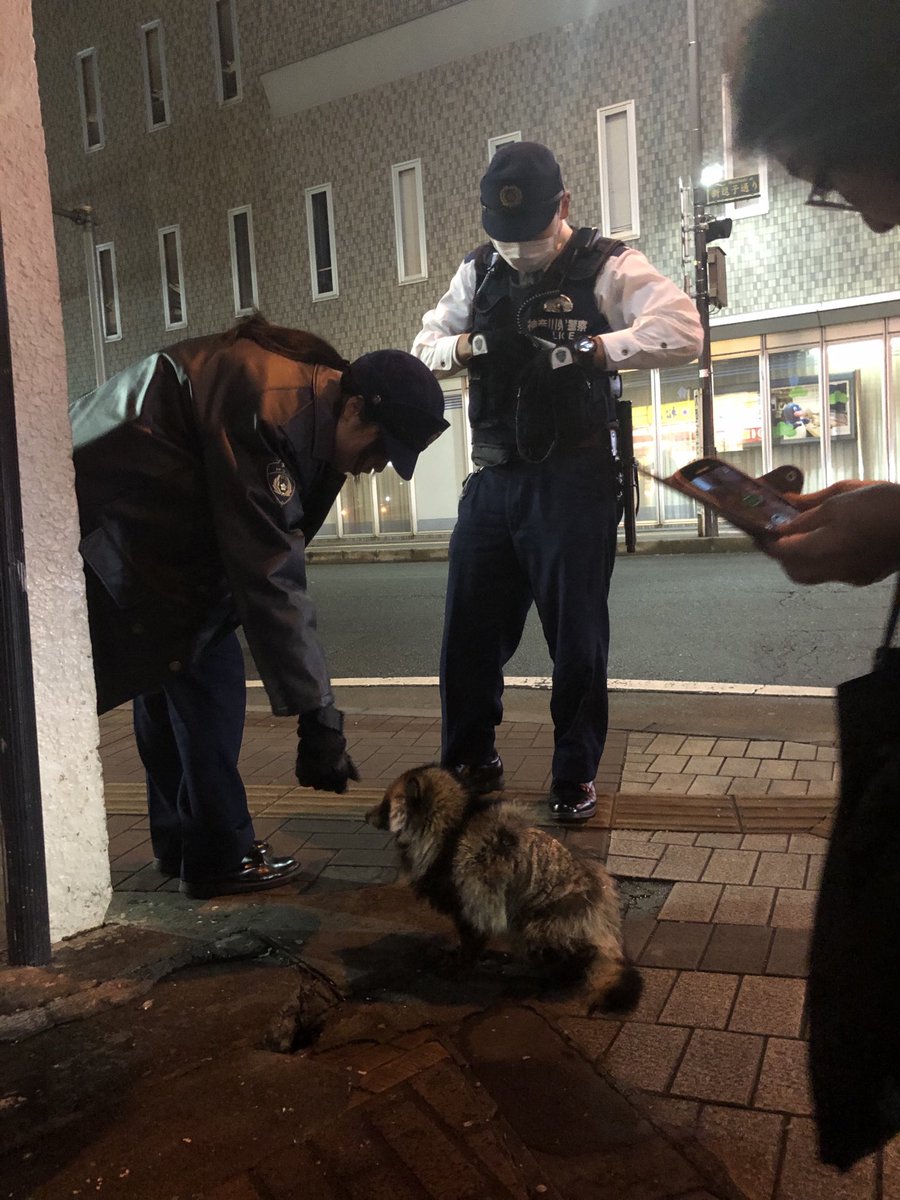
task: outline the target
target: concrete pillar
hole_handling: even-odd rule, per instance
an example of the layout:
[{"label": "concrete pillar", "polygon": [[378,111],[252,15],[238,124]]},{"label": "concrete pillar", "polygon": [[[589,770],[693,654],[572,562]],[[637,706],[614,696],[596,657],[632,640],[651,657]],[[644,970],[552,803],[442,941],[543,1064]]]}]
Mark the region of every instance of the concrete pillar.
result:
[{"label": "concrete pillar", "polygon": [[111,895],[97,719],[81,565],[77,550],[78,530],[67,406],[66,366],[47,168],[39,102],[30,0],[3,0],[3,35],[0,39],[0,216],[3,228],[19,456],[52,939],[56,940],[101,924]]}]

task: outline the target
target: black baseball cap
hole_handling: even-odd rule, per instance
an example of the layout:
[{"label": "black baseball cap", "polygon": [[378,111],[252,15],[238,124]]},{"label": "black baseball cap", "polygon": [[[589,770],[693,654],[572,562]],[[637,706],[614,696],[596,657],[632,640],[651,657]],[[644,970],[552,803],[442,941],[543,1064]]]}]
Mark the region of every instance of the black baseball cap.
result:
[{"label": "black baseball cap", "polygon": [[558,161],[547,147],[533,142],[509,143],[497,150],[480,184],[483,227],[490,237],[502,241],[526,241],[532,239],[550,224],[565,190]]},{"label": "black baseball cap", "polygon": [[419,454],[450,425],[443,417],[444,405],[443,391],[429,368],[413,355],[400,350],[388,349],[367,353],[356,359],[350,366],[352,390],[365,398],[378,425],[390,462],[402,479],[411,480]]}]

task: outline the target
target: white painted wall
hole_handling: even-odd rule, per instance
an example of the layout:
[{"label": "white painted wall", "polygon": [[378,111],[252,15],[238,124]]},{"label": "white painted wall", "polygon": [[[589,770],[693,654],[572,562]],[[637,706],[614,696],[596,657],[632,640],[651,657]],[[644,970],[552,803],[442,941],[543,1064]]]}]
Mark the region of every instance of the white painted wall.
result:
[{"label": "white painted wall", "polygon": [[78,541],[62,322],[46,160],[35,67],[30,0],[4,0],[3,36],[0,43],[0,206],[7,282],[21,482],[52,939],[57,940],[102,923],[111,893],[95,698]]}]

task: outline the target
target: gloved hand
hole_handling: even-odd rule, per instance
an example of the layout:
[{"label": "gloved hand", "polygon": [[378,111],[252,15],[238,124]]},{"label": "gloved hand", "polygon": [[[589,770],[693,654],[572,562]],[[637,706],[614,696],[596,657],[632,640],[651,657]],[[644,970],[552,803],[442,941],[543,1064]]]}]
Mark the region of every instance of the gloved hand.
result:
[{"label": "gloved hand", "polygon": [[295,771],[297,779],[301,785],[341,794],[346,791],[349,780],[359,781],[359,772],[346,750],[346,740],[343,735],[343,714],[332,705],[301,714],[298,724],[299,743]]},{"label": "gloved hand", "polygon": [[516,437],[519,454],[525,461],[536,463],[544,461],[558,443],[576,442],[590,433],[591,397],[590,373],[567,345],[561,344],[539,352],[521,376],[518,389],[516,415]]},{"label": "gloved hand", "polygon": [[530,339],[514,330],[501,330],[484,331],[470,334],[470,346],[473,358],[473,364],[477,366],[487,358],[503,364],[505,369],[513,369],[528,361],[534,354],[534,348]]},{"label": "gloved hand", "polygon": [[492,422],[497,419],[491,412],[488,396],[506,395],[507,390],[534,357],[536,352],[529,339],[511,329],[470,334],[473,356],[467,364],[472,378],[481,382],[482,386],[471,391],[469,399],[469,416],[474,426],[486,421]]},{"label": "gloved hand", "polygon": [[493,329],[469,335],[469,347],[472,357],[468,362],[469,369],[482,377],[486,373],[496,371],[501,376],[516,373],[534,357],[534,344],[530,338],[511,329]]}]

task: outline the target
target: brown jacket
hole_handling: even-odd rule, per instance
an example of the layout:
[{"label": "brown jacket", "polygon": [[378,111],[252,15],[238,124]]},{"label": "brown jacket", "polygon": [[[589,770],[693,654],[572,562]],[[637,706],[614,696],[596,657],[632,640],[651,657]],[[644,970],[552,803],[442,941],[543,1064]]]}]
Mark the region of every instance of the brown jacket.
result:
[{"label": "brown jacket", "polygon": [[315,611],[306,589],[305,546],[322,524],[345,479],[332,467],[335,433],[334,403],[340,394],[340,372],[296,362],[242,338],[229,345],[219,336],[184,341],[145,359],[73,403],[71,410],[77,488],[99,711],[162,684],[228,630],[241,623],[276,715],[305,712],[333,702],[324,655],[315,630]]}]

